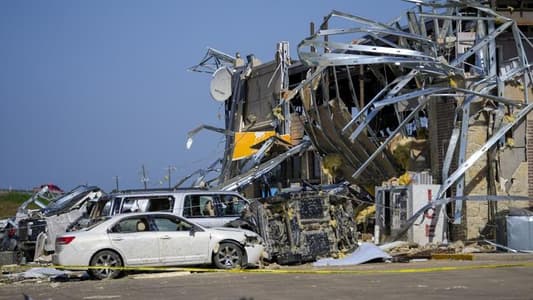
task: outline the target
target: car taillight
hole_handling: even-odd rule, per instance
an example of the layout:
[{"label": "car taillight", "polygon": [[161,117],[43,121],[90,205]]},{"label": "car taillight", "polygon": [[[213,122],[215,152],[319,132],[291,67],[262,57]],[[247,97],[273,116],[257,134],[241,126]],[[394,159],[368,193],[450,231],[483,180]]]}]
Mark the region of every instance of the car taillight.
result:
[{"label": "car taillight", "polygon": [[63,237],[58,237],[56,240],[56,244],[66,245],[72,242],[75,238],[74,236],[61,236]]}]

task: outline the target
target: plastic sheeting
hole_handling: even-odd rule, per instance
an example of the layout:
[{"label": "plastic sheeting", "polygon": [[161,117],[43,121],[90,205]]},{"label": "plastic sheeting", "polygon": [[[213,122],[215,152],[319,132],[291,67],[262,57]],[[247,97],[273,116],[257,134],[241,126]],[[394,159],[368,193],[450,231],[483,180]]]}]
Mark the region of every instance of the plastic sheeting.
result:
[{"label": "plastic sheeting", "polygon": [[318,267],[323,266],[341,266],[356,265],[379,259],[385,260],[392,259],[392,257],[377,246],[371,243],[362,243],[357,250],[341,259],[327,258],[316,261],[313,265]]},{"label": "plastic sheeting", "polygon": [[48,278],[46,277],[54,278],[60,276],[64,276],[68,274],[70,272],[66,271],[63,271],[52,268],[32,268],[22,273],[22,274],[25,279],[32,278]]}]

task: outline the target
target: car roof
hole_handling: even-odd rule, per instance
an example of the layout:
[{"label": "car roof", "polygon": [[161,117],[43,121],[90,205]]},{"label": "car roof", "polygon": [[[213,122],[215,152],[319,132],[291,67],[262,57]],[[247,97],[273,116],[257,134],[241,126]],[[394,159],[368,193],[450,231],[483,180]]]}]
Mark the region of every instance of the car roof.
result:
[{"label": "car roof", "polygon": [[230,191],[210,190],[198,188],[186,188],[184,189],[159,189],[137,190],[127,190],[116,192],[109,195],[112,197],[136,195],[134,196],[153,195],[158,195],[181,194],[228,194],[241,196],[238,193]]}]

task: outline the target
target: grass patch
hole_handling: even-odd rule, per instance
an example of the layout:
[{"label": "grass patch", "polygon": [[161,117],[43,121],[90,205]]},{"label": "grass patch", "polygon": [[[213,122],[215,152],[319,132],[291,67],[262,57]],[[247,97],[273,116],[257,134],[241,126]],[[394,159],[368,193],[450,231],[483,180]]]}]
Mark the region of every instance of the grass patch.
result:
[{"label": "grass patch", "polygon": [[0,193],[0,219],[11,217],[15,215],[18,208],[22,203],[30,198],[32,194],[31,193],[13,192],[8,192],[6,193]]}]

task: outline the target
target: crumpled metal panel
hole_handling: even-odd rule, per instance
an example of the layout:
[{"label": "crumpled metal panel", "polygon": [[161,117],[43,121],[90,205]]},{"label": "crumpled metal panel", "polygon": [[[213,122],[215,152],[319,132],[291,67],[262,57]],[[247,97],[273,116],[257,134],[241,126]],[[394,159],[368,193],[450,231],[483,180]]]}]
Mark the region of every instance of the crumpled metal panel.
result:
[{"label": "crumpled metal panel", "polygon": [[311,191],[299,190],[285,193],[252,202],[249,213],[233,225],[252,230],[260,234],[265,241],[266,250],[272,260],[280,264],[292,264],[313,261],[321,257],[328,257],[337,255],[342,251],[347,251],[357,247],[356,225],[353,216],[352,198],[344,186],[337,190]]},{"label": "crumpled metal panel", "polygon": [[507,220],[507,239],[508,247],[519,250],[533,250],[533,216],[508,216],[506,222]]}]

